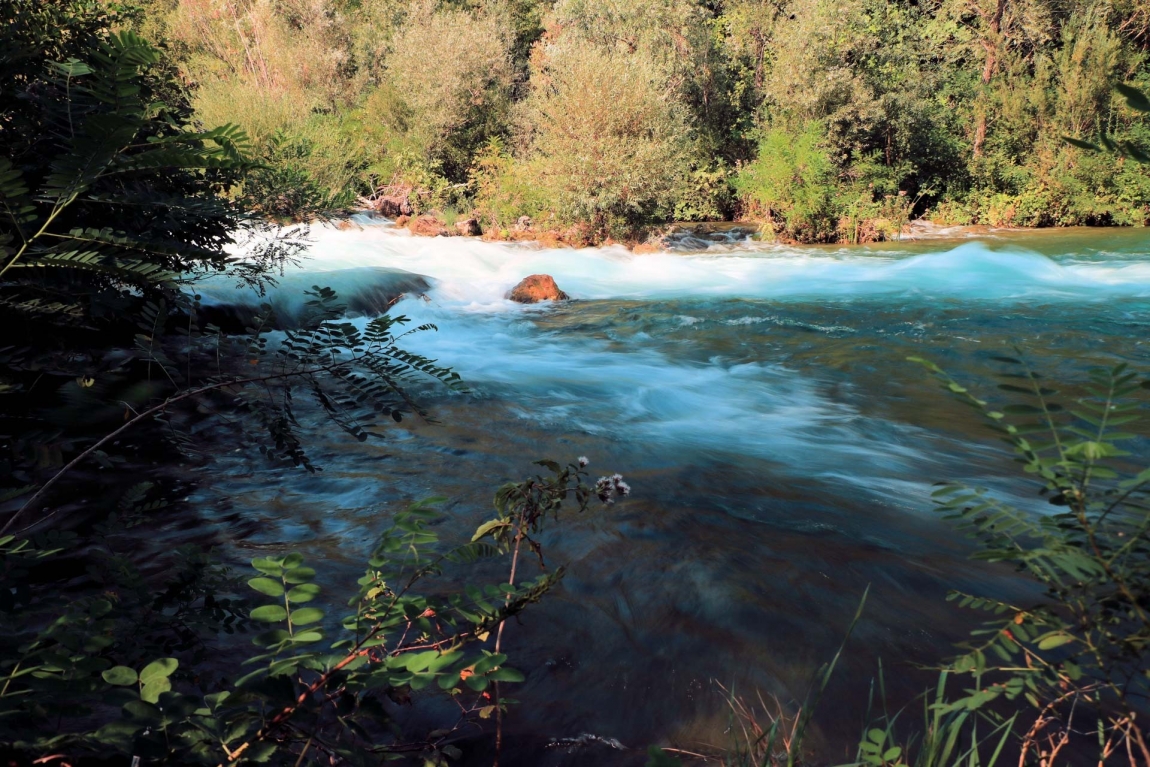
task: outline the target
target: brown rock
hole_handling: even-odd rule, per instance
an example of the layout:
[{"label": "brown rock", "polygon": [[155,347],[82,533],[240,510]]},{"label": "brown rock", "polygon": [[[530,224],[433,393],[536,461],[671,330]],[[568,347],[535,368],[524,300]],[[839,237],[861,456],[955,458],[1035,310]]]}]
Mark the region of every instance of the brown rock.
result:
[{"label": "brown rock", "polygon": [[509,299],[520,303],[531,304],[543,301],[569,300],[569,296],[559,289],[553,278],[548,275],[530,275],[522,280],[508,295]]},{"label": "brown rock", "polygon": [[406,226],[410,219],[410,216],[406,215],[399,215],[395,220],[395,226],[401,227]]},{"label": "brown rock", "polygon": [[455,227],[461,236],[480,236],[482,231],[477,220],[473,218],[466,218],[456,222]]},{"label": "brown rock", "polygon": [[412,192],[411,187],[403,186],[391,186],[380,190],[377,195],[369,199],[362,200],[367,206],[384,216],[390,218],[396,218],[400,216],[411,216],[414,211],[409,198]]},{"label": "brown rock", "polygon": [[529,216],[524,215],[519,217],[514,227],[515,230],[522,232],[531,230],[533,222]]},{"label": "brown rock", "polygon": [[661,252],[666,249],[666,243],[661,237],[654,239],[650,239],[644,242],[634,245],[632,252],[637,255],[642,254],[647,254]]},{"label": "brown rock", "polygon": [[423,236],[445,236],[450,233],[436,217],[429,215],[422,215],[407,222],[407,227],[414,235]]}]

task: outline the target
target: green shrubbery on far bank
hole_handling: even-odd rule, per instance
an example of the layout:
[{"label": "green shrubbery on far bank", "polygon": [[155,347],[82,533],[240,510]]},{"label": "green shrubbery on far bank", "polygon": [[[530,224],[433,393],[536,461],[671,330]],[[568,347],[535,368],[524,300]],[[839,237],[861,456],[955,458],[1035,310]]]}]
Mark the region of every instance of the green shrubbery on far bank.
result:
[{"label": "green shrubbery on far bank", "polygon": [[439,0],[143,0],[142,24],[173,53],[205,124],[236,122],[250,134],[267,167],[238,193],[276,217],[305,217],[317,209],[346,207],[382,188],[414,191],[413,209],[471,211],[495,237],[527,215],[537,232],[551,230],[578,241],[635,240],[671,221],[737,218],[762,222],[764,235],[797,242],[860,242],[894,237],[908,218],[925,217],[942,223],[1002,226],[1145,225],[1150,219],[1150,171],[1120,158],[1088,155],[1064,139],[1105,135],[1146,146],[1150,125],[1112,93],[1115,83],[1149,84],[1148,38],[1138,3],[1059,4],[1045,0],[940,0],[929,4],[872,0],[729,0],[718,4],[689,0]]}]

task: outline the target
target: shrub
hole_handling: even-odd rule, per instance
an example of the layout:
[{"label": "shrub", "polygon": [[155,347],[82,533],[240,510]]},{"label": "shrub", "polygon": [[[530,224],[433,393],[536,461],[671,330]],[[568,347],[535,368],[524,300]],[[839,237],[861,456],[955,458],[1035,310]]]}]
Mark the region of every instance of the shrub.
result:
[{"label": "shrub", "polygon": [[165,17],[165,30],[187,76],[194,83],[193,102],[198,118],[208,123],[229,122],[240,124],[252,138],[254,150],[265,167],[256,173],[244,194],[248,203],[275,217],[301,219],[324,209],[346,205],[367,188],[366,170],[377,152],[357,131],[350,112],[366,82],[364,69],[353,59],[353,44],[336,3],[291,1],[273,3],[262,0],[188,0],[176,4]]},{"label": "shrub", "polygon": [[776,128],[766,130],[760,142],[758,158],[741,169],[735,183],[747,213],[764,216],[770,234],[792,241],[807,242],[830,242],[836,239],[840,212],[835,202],[837,170],[822,144],[825,134],[823,125],[809,121],[798,135]]},{"label": "shrub", "polygon": [[417,147],[449,180],[465,180],[474,154],[491,138],[507,131],[512,73],[510,19],[494,10],[475,12],[438,7],[429,0],[419,0],[411,5],[391,47],[381,88],[367,103],[368,119],[378,120],[386,129],[404,135],[409,146]]},{"label": "shrub", "polygon": [[25,322],[71,322],[98,314],[100,305],[130,304],[134,295],[172,294],[175,280],[189,272],[224,270],[231,259],[226,249],[246,215],[224,196],[251,167],[246,136],[233,126],[198,131],[170,71],[161,67],[161,53],[133,32],[110,33],[111,17],[101,17],[92,37],[70,37],[53,28],[37,27],[25,14],[48,10],[44,17],[65,29],[76,16],[67,4],[23,2],[5,5],[4,43],[26,55],[5,60],[0,85],[10,127],[0,135],[0,260],[0,304]]},{"label": "shrub", "polygon": [[[997,357],[1006,367],[1000,387],[1016,399],[1005,406],[981,399],[931,363],[913,357],[936,375],[946,390],[976,410],[1009,446],[1027,474],[1039,481],[1039,492],[1053,508],[1043,514],[1021,509],[986,490],[946,482],[933,493],[940,511],[978,542],[977,559],[1011,564],[1043,588],[1044,598],[1015,605],[977,594],[952,592],[948,598],[988,616],[983,626],[973,632],[960,657],[946,667],[950,675],[971,680],[963,695],[940,699],[932,708],[940,714],[975,712],[1012,730],[1020,738],[1021,764],[1031,755],[1053,766],[1062,752],[1070,764],[1073,752],[1092,740],[1102,763],[1113,753],[1128,755],[1131,766],[1150,760],[1145,724],[1138,717],[1150,688],[1150,614],[1146,603],[1150,584],[1150,470],[1139,470],[1127,449],[1139,436],[1132,432],[1144,406],[1136,393],[1150,386],[1124,364],[1093,371],[1082,395],[1063,399],[1053,385],[1017,357]],[[1004,701],[1014,717],[1001,716],[993,707]],[[1088,723],[1080,731],[1075,721]]]},{"label": "shrub", "polygon": [[[75,536],[0,537],[0,571],[14,588],[0,591],[0,743],[8,754],[31,760],[49,753],[100,759],[138,757],[175,764],[301,763],[311,750],[327,759],[356,763],[418,754],[434,765],[463,754],[453,742],[464,724],[502,716],[508,702],[499,696],[500,685],[525,681],[499,648],[505,622],[542,598],[564,575],[562,566],[528,581],[516,573],[521,548],[542,555],[536,533],[567,506],[583,512],[596,497],[606,503],[630,490],[621,479],[588,486],[583,460],[565,467],[543,460],[548,473],[502,487],[496,495],[497,516],[479,528],[470,543],[444,551],[436,531],[435,499],[416,503],[397,513],[376,541],[350,599],[327,599],[313,569],[299,552],[254,558],[246,590],[237,576],[190,551],[176,558],[175,572],[146,576],[130,558],[108,549],[106,539],[79,553]],[[395,709],[433,693],[451,698],[454,724],[428,733],[406,732],[396,723]],[[436,576],[502,553],[511,555],[510,577],[498,586],[469,580],[455,592]],[[254,629],[254,653],[240,664],[216,656],[222,675],[203,667],[218,634]],[[104,591],[78,599],[61,588],[59,563],[77,555],[99,562],[78,585]],[[108,523],[109,534],[121,534],[128,517]],[[331,609],[344,604],[349,608],[335,621]]]},{"label": "shrub", "polygon": [[524,158],[534,174],[548,210],[564,225],[588,223],[597,236],[631,237],[644,224],[665,219],[673,213],[677,194],[689,168],[687,115],[668,91],[659,67],[639,54],[628,56],[601,48],[560,42],[541,49],[523,114],[523,129],[528,139]]},{"label": "shrub", "polygon": [[512,228],[520,217],[526,215],[535,222],[543,223],[548,213],[548,198],[538,183],[535,166],[527,162],[517,162],[499,141],[493,141],[478,154],[473,168],[471,182],[475,192],[475,204],[488,228],[498,231]]}]

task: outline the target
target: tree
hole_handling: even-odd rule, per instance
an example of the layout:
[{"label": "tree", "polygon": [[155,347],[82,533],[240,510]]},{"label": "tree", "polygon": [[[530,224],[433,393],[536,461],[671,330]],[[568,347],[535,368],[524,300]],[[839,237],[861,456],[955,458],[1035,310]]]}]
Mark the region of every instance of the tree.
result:
[{"label": "tree", "polygon": [[158,292],[172,293],[175,283],[197,272],[225,270],[233,260],[226,251],[245,216],[225,195],[253,164],[246,158],[246,136],[232,125],[204,131],[194,125],[190,107],[171,70],[163,66],[160,51],[131,31],[112,32],[117,19],[96,2],[60,0],[17,0],[0,8],[4,55],[0,62],[0,101],[4,106],[0,153],[0,311],[27,324],[87,322],[119,302]]}]

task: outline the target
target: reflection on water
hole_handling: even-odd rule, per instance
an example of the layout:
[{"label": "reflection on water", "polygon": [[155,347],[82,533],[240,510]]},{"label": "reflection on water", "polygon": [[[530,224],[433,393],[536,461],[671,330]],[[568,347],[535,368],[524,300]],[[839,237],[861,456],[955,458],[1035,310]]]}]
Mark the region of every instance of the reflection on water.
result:
[{"label": "reflection on water", "polygon": [[[311,443],[320,476],[265,466],[238,454],[216,461],[199,495],[240,559],[244,549],[304,545],[328,559],[332,582],[353,580],[372,533],[402,502],[432,495],[448,495],[443,536],[462,541],[487,516],[493,489],[528,472],[534,458],[591,456],[594,470],[626,473],[635,495],[611,509],[565,520],[545,536],[551,562],[568,562],[570,574],[559,590],[507,631],[515,665],[529,674],[510,723],[515,764],[631,764],[644,746],[659,741],[720,743],[726,723],[712,679],[739,690],[801,699],[812,671],[833,653],[867,583],[873,594],[821,715],[822,734],[836,750],[857,734],[868,683],[883,658],[891,700],[901,706],[928,680],[909,665],[936,659],[969,625],[942,597],[951,588],[1011,595],[1026,589],[1006,572],[967,562],[965,544],[929,512],[928,488],[938,480],[968,479],[1030,504],[1032,490],[963,407],[946,399],[907,355],[928,355],[965,381],[983,381],[995,368],[989,358],[1018,343],[1037,364],[1065,377],[1098,363],[1145,362],[1144,331],[1150,321],[1150,243],[1144,233],[1079,231],[847,248],[795,249],[729,242],[703,252],[634,256],[619,248],[557,251],[456,239],[420,239],[371,224],[358,231],[320,231],[306,267],[339,291],[363,280],[363,266],[399,269],[429,278],[425,296],[411,295],[394,309],[440,330],[411,337],[409,348],[457,368],[475,392],[467,397],[425,394],[441,425],[402,425],[380,442],[361,446],[317,430]],[[520,307],[502,297],[522,276],[548,272],[576,301],[556,306]],[[482,571],[494,581],[504,565],[492,561]]]}]

